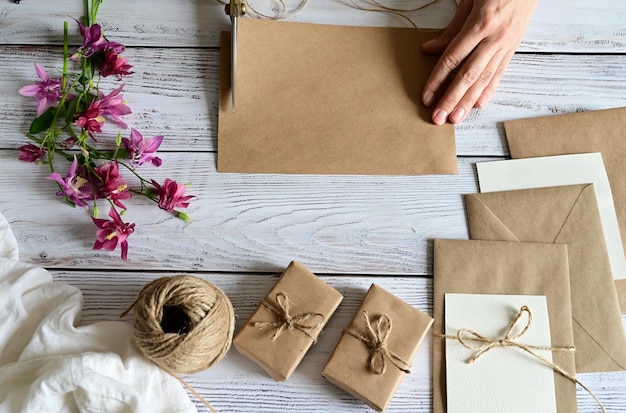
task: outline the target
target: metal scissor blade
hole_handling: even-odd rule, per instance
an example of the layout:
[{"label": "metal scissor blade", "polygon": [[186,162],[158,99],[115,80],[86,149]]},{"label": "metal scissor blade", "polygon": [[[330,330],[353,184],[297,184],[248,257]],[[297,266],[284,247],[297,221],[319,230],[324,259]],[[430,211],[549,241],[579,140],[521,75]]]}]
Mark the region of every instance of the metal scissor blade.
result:
[{"label": "metal scissor blade", "polygon": [[235,77],[236,71],[237,49],[237,36],[238,16],[231,16],[231,24],[232,28],[231,39],[231,96],[232,112],[235,112]]}]

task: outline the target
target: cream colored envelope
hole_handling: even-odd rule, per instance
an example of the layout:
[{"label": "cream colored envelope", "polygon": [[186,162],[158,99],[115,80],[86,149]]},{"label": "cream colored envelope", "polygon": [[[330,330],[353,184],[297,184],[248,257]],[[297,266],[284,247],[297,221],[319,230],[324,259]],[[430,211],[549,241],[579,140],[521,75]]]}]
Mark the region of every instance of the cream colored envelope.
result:
[{"label": "cream colored envelope", "polygon": [[571,292],[573,332],[576,349],[576,372],[602,372],[626,370],[626,338],[622,324],[619,305],[612,274],[594,188],[591,184],[543,188],[465,195],[471,239],[485,240],[523,241],[567,244]]},{"label": "cream colored envelope", "polygon": [[[624,159],[626,152],[626,107],[618,108],[510,121],[505,123],[506,135],[512,158],[525,158],[556,155],[596,152],[602,153],[612,192],[623,245],[626,251],[626,174]],[[626,314],[626,279],[617,279],[615,282],[622,312]]]},{"label": "cream colored envelope", "polygon": [[[437,336],[444,333],[444,297],[446,293],[476,294],[545,295],[547,300],[551,335],[551,345],[557,347],[573,345],[567,254],[567,245],[556,244],[498,241],[446,240],[436,239],[434,243],[434,298],[433,311],[434,317],[433,332],[435,336],[433,340],[433,407],[435,413],[444,413],[446,396],[445,367],[445,342]],[[577,411],[575,384],[554,372],[558,413],[571,413]],[[553,362],[573,374],[575,370],[574,354],[570,352],[553,352]]]}]

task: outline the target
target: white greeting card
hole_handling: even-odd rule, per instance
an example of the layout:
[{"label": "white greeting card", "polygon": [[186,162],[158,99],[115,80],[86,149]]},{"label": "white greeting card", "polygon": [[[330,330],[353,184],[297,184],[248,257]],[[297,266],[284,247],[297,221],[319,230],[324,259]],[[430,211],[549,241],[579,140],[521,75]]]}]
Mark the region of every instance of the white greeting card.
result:
[{"label": "white greeting card", "polygon": [[[466,348],[458,340],[448,338],[445,343],[446,375],[447,413],[490,413],[494,412],[523,413],[534,412],[557,413],[553,370],[523,350],[515,347],[495,347],[485,353],[471,364],[466,363],[476,352]],[[520,343],[539,346],[551,346],[550,329],[546,296],[467,294],[445,294],[445,335],[456,336],[459,329],[472,330],[487,338],[497,340],[502,338],[522,306],[527,306],[532,313],[532,322],[525,334],[516,340]],[[521,333],[529,318],[524,314],[516,324],[512,334]],[[547,350],[532,350],[545,359],[552,361],[552,353]],[[482,343],[467,341],[472,345],[479,345]]]},{"label": "white greeting card", "polygon": [[614,279],[626,279],[626,261],[614,205],[611,189],[602,158],[600,153],[564,155],[489,162],[477,163],[477,170],[481,192],[491,192],[593,183],[594,185],[612,271]]}]

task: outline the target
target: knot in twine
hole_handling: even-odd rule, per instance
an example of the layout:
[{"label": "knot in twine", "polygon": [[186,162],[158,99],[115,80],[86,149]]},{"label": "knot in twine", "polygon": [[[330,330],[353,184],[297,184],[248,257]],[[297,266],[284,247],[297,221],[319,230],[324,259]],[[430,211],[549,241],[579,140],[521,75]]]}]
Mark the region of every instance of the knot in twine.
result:
[{"label": "knot in twine", "polygon": [[133,327],[135,340],[141,352],[158,366],[177,379],[213,411],[213,407],[175,373],[194,373],[207,369],[215,364],[227,354],[231,346],[235,319],[232,304],[226,295],[212,283],[194,276],[180,275],[159,278],[145,285],[132,305],[119,316],[123,317],[132,309],[134,313]]},{"label": "knot in twine", "polygon": [[371,349],[368,358],[368,365],[371,372],[377,375],[382,375],[386,372],[387,359],[397,368],[405,373],[409,374],[410,363],[406,361],[387,348],[387,341],[392,328],[392,320],[386,315],[376,315],[370,319],[366,311],[362,311],[366,325],[366,334],[348,329],[344,332],[357,339],[365,344]]},{"label": "knot in twine", "polygon": [[251,323],[253,326],[262,329],[266,327],[276,328],[276,331],[271,338],[271,341],[276,341],[282,334],[286,330],[292,331],[297,330],[303,333],[315,343],[318,339],[310,334],[308,330],[313,330],[319,327],[324,322],[324,317],[322,314],[309,312],[292,315],[290,312],[290,306],[288,298],[284,293],[280,292],[276,294],[275,299],[277,307],[266,301],[263,301],[262,305],[277,317],[277,321],[259,321]]},{"label": "knot in twine", "polygon": [[[473,350],[475,354],[467,360],[467,364],[472,364],[491,349],[498,347],[509,348],[511,347],[518,348],[528,353],[544,364],[572,382],[579,385],[591,395],[601,408],[602,412],[606,413],[606,410],[601,402],[594,393],[575,377],[556,364],[533,351],[534,350],[559,351],[575,351],[575,347],[551,347],[530,345],[518,342],[517,340],[526,334],[532,322],[532,311],[526,306],[522,306],[520,310],[506,330],[503,337],[496,339],[490,339],[473,330],[463,328],[458,330],[456,335],[443,335],[442,338],[456,340],[467,349]],[[527,314],[527,323],[518,334],[512,334],[524,314]]]}]

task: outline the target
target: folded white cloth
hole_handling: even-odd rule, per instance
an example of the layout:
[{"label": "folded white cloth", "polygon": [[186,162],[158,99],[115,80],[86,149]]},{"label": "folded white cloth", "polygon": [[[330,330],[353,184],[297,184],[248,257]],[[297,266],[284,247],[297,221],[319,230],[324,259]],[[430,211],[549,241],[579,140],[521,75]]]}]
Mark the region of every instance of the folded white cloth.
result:
[{"label": "folded white cloth", "polygon": [[75,327],[82,311],[82,294],[78,289],[69,285],[53,281],[49,271],[18,261],[17,243],[5,218],[0,213],[0,412],[14,413],[21,412],[104,412],[108,413],[127,412],[196,412],[195,408],[181,384],[141,355],[133,340],[131,325],[116,321],[95,323],[87,326]]}]

